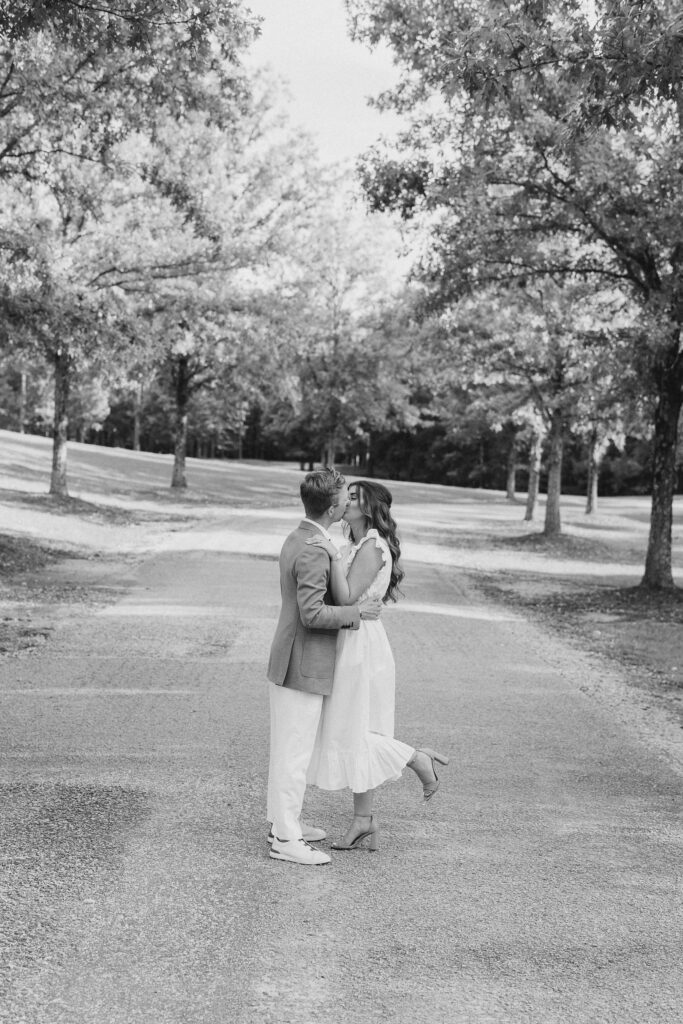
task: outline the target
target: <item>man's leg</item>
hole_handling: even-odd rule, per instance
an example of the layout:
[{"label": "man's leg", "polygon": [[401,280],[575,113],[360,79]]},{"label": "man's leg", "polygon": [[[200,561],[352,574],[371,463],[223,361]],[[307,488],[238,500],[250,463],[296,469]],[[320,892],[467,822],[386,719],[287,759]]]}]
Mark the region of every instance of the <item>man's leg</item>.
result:
[{"label": "man's leg", "polygon": [[273,835],[282,840],[302,839],[300,819],[306,787],[306,776],[316,737],[323,701],[323,696],[284,687],[269,683],[271,727],[267,817],[272,823]]}]

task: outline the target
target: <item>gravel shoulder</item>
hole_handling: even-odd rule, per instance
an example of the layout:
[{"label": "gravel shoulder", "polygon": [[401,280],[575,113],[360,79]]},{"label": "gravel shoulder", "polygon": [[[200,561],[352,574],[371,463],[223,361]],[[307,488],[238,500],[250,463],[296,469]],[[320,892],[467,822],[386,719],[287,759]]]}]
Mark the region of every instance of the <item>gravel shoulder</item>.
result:
[{"label": "gravel shoulder", "polygon": [[[650,729],[667,734],[677,747],[683,726],[683,590],[677,589],[671,593],[643,593],[634,578],[625,585],[603,577],[579,573],[548,577],[542,574],[526,571],[478,574],[477,587],[490,598],[526,615],[568,645],[578,657],[589,658],[595,669],[612,678],[612,683],[606,689],[613,699],[615,673],[620,680],[623,696],[646,716],[650,712]],[[604,557],[604,544],[587,549],[585,544],[575,545],[571,536],[561,542],[569,567]],[[535,547],[540,546],[537,538],[530,538]]]},{"label": "gravel shoulder", "polygon": [[78,499],[55,500],[45,495],[35,495],[17,490],[0,490],[0,655],[9,656],[44,645],[60,623],[83,616],[83,612],[115,602],[125,590],[132,570],[173,531],[188,523],[188,517],[179,511],[167,513],[115,508]]}]

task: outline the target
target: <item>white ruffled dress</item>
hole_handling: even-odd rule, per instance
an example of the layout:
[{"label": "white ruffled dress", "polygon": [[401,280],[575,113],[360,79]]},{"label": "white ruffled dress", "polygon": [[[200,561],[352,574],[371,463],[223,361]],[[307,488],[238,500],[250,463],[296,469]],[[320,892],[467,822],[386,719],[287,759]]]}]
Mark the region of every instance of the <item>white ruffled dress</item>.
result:
[{"label": "white ruffled dress", "polygon": [[[338,635],[334,680],[331,695],[324,698],[322,714],[307,778],[308,783],[327,790],[348,788],[358,793],[373,789],[385,781],[398,779],[415,749],[394,738],[395,666],[393,655],[381,620],[362,620],[358,630],[342,629]],[[383,564],[365,595],[384,597],[390,581],[392,560],[388,543],[372,528],[361,541],[344,549],[343,554],[346,575],[363,543],[375,543],[382,555]]]}]

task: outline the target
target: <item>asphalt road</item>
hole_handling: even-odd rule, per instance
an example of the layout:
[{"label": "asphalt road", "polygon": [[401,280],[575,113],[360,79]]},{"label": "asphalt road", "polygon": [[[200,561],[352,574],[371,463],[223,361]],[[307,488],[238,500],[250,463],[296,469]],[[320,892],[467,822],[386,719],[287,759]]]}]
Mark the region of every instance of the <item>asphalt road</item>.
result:
[{"label": "asphalt road", "polygon": [[[384,616],[398,665],[397,736],[414,745],[428,744],[452,755],[441,790],[425,811],[413,773],[380,791],[377,812],[381,828],[381,851],[336,854],[330,867],[306,868],[268,860],[264,809],[267,762],[267,693],[263,669],[278,607],[277,566],[267,545],[233,517],[222,526],[206,527],[129,571],[125,596],[112,606],[64,623],[44,649],[0,662],[0,811],[2,815],[0,1019],[5,1024],[274,1024],[447,1022],[451,1024],[667,1024],[683,1019],[681,869],[683,776],[591,695],[591,667],[529,623],[473,596],[463,575],[439,561],[408,563],[407,600]],[[339,836],[348,815],[349,795],[310,792],[306,817]],[[235,552],[234,535],[242,529],[245,554]]]}]

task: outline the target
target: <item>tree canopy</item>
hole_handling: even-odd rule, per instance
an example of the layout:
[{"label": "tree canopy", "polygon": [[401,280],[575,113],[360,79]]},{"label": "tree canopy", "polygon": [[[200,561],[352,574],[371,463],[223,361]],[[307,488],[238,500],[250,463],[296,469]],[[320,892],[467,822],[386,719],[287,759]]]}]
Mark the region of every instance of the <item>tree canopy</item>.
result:
[{"label": "tree canopy", "polygon": [[[529,514],[545,450],[548,485],[545,533],[559,533],[563,455],[573,475],[579,447],[595,492],[599,460],[609,446],[641,444],[652,456],[652,520],[644,586],[671,587],[671,520],[683,389],[681,131],[682,15],[673,1],[471,0],[448,5],[436,0],[347,0],[351,33],[365,43],[389,42],[401,72],[400,82],[374,102],[403,112],[407,125],[394,141],[380,141],[358,162],[369,213],[350,200],[347,180],[320,165],[310,144],[289,126],[276,82],[242,63],[259,25],[246,4],[177,0],[65,0],[12,4],[0,2],[0,367],[0,415],[28,423],[54,415],[55,458],[52,493],[66,495],[66,437],[95,435],[113,442],[175,450],[174,486],[185,486],[185,453],[298,455],[303,462],[344,456],[368,473],[376,465],[405,477],[487,484],[514,470],[517,451],[529,451]],[[400,243],[413,253],[412,281],[396,270]]]},{"label": "tree canopy", "polygon": [[427,225],[430,241],[419,272],[426,286],[426,305],[435,310],[457,304],[482,288],[529,289],[548,279],[569,290],[586,281],[596,291],[617,287],[639,308],[639,328],[631,333],[630,365],[638,368],[643,394],[655,397],[653,501],[650,545],[643,584],[654,587],[671,587],[671,514],[675,477],[677,428],[683,396],[683,354],[681,350],[683,197],[680,187],[683,113],[683,16],[674,2],[596,3],[594,8],[569,0],[509,4],[498,0],[448,5],[432,0],[416,5],[399,0],[348,0],[354,34],[376,44],[381,38],[390,44],[404,73],[398,87],[378,100],[412,115],[412,123],[394,148],[379,145],[364,159],[361,177],[373,208],[396,210]]}]

